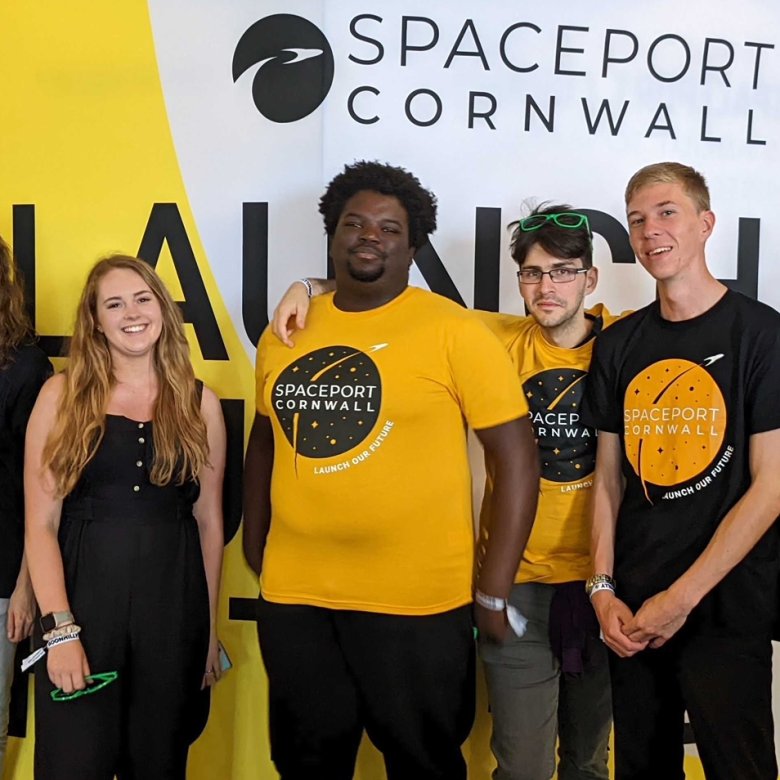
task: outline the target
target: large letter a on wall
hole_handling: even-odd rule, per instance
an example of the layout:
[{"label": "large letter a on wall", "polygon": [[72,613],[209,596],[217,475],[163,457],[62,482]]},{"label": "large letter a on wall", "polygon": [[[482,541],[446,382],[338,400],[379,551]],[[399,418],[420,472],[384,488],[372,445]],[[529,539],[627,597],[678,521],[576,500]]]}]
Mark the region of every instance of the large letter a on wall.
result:
[{"label": "large letter a on wall", "polygon": [[185,229],[178,207],[175,203],[154,203],[138,253],[139,257],[155,267],[159,259],[164,240],[168,243],[171,255],[185,298],[184,302],[179,302],[185,322],[192,323],[204,360],[228,360],[228,355],[190,242]]}]

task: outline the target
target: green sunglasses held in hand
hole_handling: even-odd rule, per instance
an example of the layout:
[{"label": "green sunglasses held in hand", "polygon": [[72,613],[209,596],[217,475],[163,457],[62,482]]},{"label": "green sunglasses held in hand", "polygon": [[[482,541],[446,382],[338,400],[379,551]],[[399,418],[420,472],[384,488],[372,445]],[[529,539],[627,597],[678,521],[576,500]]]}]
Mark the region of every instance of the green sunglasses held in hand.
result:
[{"label": "green sunglasses held in hand", "polygon": [[61,688],[56,689],[50,693],[51,699],[56,702],[61,702],[74,700],[86,695],[92,694],[104,688],[118,678],[118,671],[108,671],[110,672],[97,673],[86,677],[85,679],[90,685],[86,688],[81,690],[77,690],[69,694],[64,693]]}]

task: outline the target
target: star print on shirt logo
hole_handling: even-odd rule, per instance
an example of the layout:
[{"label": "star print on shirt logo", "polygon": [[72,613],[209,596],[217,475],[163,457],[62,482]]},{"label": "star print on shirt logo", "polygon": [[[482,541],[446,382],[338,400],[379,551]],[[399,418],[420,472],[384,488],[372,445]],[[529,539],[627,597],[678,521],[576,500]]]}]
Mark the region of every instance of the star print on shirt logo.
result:
[{"label": "star print on shirt logo", "polygon": [[591,475],[594,469],[596,442],[594,432],[580,422],[580,407],[584,392],[585,371],[571,368],[554,368],[537,373],[522,382],[540,455],[542,478],[557,483],[574,482]]},{"label": "star print on shirt logo", "polygon": [[377,366],[368,354],[386,348],[388,344],[377,344],[365,352],[350,346],[338,345],[315,350],[297,359],[283,370],[272,389],[272,406],[287,439],[298,455],[311,458],[326,458],[340,455],[358,446],[371,432],[378,419],[382,397],[381,380]]}]

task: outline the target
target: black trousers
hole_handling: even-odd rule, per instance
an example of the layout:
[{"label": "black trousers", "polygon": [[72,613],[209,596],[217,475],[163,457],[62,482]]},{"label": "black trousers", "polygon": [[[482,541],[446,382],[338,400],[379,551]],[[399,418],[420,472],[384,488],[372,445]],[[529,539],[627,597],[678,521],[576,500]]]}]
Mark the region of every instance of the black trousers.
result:
[{"label": "black trousers", "polygon": [[127,780],[184,780],[189,746],[202,724],[194,722],[202,715],[203,694],[200,689],[208,649],[209,631],[208,594],[197,527],[191,516],[179,520],[149,515],[144,522],[115,521],[104,518],[73,524],[63,547],[68,592],[73,612],[83,629],[82,642],[92,672],[119,671],[119,678],[101,691],[71,701],[53,702],[49,695],[53,688],[43,659],[36,667],[35,716],[35,780]]},{"label": "black trousers", "polygon": [[269,720],[272,758],[283,780],[352,780],[358,748],[364,729],[375,746],[383,753],[389,780],[466,780],[466,767],[460,748],[473,725],[475,702],[475,652],[470,605],[431,616],[402,616],[269,603],[260,598],[258,636],[269,683]]},{"label": "black trousers", "polygon": [[771,700],[772,650],[769,638],[721,637],[695,635],[685,629],[660,649],[648,649],[627,660],[610,653],[613,694],[616,780],[683,780],[683,712],[687,710],[707,780],[777,780]]}]

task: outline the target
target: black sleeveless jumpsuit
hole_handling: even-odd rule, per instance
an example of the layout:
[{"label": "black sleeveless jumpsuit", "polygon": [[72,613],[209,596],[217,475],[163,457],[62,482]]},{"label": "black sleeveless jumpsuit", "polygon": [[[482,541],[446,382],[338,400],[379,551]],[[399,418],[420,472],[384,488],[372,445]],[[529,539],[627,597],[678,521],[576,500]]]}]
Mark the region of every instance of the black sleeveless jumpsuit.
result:
[{"label": "black sleeveless jumpsuit", "polygon": [[64,500],[59,534],[68,596],[76,622],[82,627],[81,637],[91,672],[119,671],[119,679],[102,690],[69,702],[52,702],[49,693],[53,689],[42,659],[36,671],[35,780],[111,780],[116,773],[118,780],[184,780],[188,747],[200,727],[193,724],[193,713],[202,711],[200,686],[205,669],[209,636],[208,593],[197,526],[191,510],[200,490],[196,482],[155,487],[148,478],[153,452],[153,424],[108,414],[104,438],[73,492]]}]

